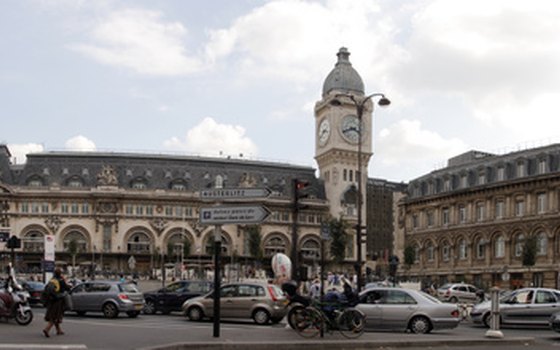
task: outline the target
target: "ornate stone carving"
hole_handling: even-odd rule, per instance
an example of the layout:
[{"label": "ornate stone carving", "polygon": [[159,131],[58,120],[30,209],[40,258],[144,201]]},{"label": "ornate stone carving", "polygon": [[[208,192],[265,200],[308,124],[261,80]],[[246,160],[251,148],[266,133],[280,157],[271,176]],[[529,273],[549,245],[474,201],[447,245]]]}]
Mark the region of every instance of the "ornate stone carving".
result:
[{"label": "ornate stone carving", "polygon": [[118,184],[117,177],[115,169],[111,166],[107,165],[105,165],[97,176],[97,184],[100,186],[117,186]]},{"label": "ornate stone carving", "polygon": [[250,174],[245,172],[241,177],[239,182],[239,186],[247,188],[248,187],[255,187],[257,184],[257,180],[254,175]]},{"label": "ornate stone carving", "polygon": [[155,218],[150,221],[150,224],[155,231],[160,235],[166,227],[167,227],[168,223],[167,221],[161,218]]},{"label": "ornate stone carving", "polygon": [[197,220],[192,220],[188,222],[189,224],[193,229],[195,233],[197,238],[199,238],[206,227],[205,225],[201,225],[199,221]]},{"label": "ornate stone carving", "polygon": [[45,224],[50,231],[54,234],[57,232],[60,226],[60,225],[64,223],[63,219],[62,221],[58,216],[51,216],[45,219]]}]

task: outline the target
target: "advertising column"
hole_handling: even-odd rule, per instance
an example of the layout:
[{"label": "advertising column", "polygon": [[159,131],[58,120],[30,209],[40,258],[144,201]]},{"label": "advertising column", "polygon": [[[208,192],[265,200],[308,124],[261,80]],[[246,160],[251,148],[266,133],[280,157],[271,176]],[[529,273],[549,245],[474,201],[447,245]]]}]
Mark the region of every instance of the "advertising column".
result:
[{"label": "advertising column", "polygon": [[54,272],[55,266],[55,239],[54,235],[44,235],[44,252],[43,269],[45,278],[45,282],[48,282],[52,277]]}]

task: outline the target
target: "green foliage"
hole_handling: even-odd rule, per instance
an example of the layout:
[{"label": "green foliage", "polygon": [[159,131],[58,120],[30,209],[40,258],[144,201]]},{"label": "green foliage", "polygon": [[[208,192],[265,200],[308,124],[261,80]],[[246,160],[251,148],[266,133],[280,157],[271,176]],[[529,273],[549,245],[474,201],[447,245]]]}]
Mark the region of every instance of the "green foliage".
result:
[{"label": "green foliage", "polygon": [[330,253],[335,263],[339,263],[343,262],[346,256],[346,252],[347,244],[350,238],[346,231],[348,227],[347,222],[342,219],[331,219],[329,222],[331,237],[330,249]]},{"label": "green foliage", "polygon": [[410,245],[407,245],[404,250],[404,264],[408,267],[406,268],[410,268],[411,265],[413,265],[416,259],[416,255],[414,247]]},{"label": "green foliage", "polygon": [[263,252],[261,246],[262,236],[261,238],[260,226],[256,225],[249,225],[246,230],[247,236],[246,238],[248,241],[249,254],[257,260],[261,260],[263,256]]},{"label": "green foliage", "polygon": [[525,266],[529,268],[535,265],[536,261],[537,247],[537,240],[535,236],[531,236],[526,239],[523,247],[522,256],[522,262],[523,266]]}]

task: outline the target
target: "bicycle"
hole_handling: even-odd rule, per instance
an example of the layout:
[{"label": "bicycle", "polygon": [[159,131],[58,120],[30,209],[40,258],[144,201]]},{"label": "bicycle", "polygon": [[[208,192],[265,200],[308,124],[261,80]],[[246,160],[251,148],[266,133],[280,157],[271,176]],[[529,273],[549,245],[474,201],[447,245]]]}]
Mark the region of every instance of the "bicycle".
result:
[{"label": "bicycle", "polygon": [[295,329],[300,336],[307,338],[312,338],[323,332],[328,331],[331,335],[336,329],[345,337],[350,339],[359,337],[363,334],[365,326],[365,315],[360,311],[352,307],[346,307],[343,305],[336,305],[330,317],[325,311],[325,306],[333,306],[332,304],[328,304],[317,302],[312,304],[295,312],[293,316]]}]

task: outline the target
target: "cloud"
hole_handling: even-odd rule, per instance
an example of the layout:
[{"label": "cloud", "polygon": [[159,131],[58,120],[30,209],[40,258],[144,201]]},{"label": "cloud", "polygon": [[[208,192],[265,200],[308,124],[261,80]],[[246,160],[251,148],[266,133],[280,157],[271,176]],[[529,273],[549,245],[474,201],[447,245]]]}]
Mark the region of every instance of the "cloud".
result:
[{"label": "cloud", "polygon": [[396,164],[400,162],[440,162],[467,150],[468,146],[461,140],[457,138],[446,139],[434,131],[423,129],[420,121],[416,120],[408,120],[404,119],[380,131],[377,143],[376,151],[386,164]]},{"label": "cloud", "polygon": [[125,9],[110,14],[101,20],[97,21],[91,32],[91,43],[72,44],[71,48],[103,64],[128,68],[140,74],[160,76],[183,75],[199,71],[203,67],[198,59],[189,55],[186,49],[185,40],[188,30],[179,22],[165,22],[160,12],[140,9]]},{"label": "cloud", "polygon": [[26,155],[30,153],[36,153],[45,151],[43,145],[34,143],[28,143],[26,144],[9,144],[8,147],[9,150],[12,155],[11,161],[15,164],[21,164],[26,162]]},{"label": "cloud", "polygon": [[177,150],[192,153],[216,156],[221,155],[236,157],[241,156],[247,158],[254,158],[257,154],[257,147],[251,139],[245,136],[245,129],[240,126],[222,124],[218,124],[214,119],[207,117],[201,121],[198,125],[188,131],[185,138],[172,137],[171,139],[164,141],[164,147],[170,150]]},{"label": "cloud", "polygon": [[65,147],[67,150],[78,151],[94,151],[96,150],[96,146],[94,142],[85,137],[81,135],[79,135],[68,139],[65,143]]}]

